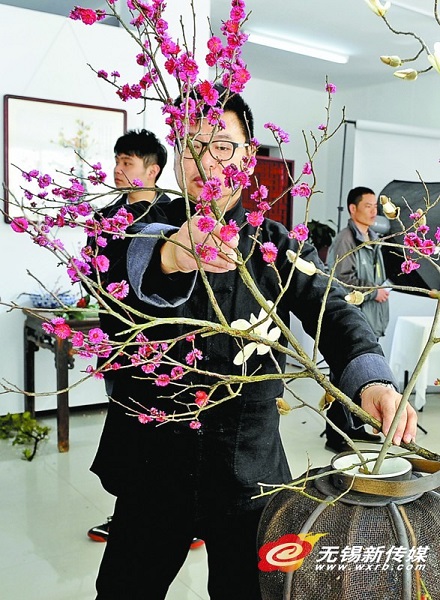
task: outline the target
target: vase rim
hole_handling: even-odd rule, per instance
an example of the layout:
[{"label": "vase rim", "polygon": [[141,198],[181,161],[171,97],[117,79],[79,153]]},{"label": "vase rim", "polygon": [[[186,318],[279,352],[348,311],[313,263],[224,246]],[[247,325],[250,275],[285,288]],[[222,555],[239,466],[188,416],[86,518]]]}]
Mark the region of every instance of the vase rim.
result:
[{"label": "vase rim", "polygon": [[[391,455],[385,458],[381,466],[379,474],[370,474],[359,472],[360,460],[356,453],[352,452],[346,452],[337,455],[332,459],[331,464],[334,469],[342,471],[347,476],[369,479],[369,478],[378,479],[393,479],[401,477],[411,473],[412,469],[411,463],[405,458],[401,456]],[[379,452],[375,451],[369,451],[367,452],[362,452],[362,456],[369,462],[368,467],[372,469],[374,465],[374,461],[377,459]]]}]

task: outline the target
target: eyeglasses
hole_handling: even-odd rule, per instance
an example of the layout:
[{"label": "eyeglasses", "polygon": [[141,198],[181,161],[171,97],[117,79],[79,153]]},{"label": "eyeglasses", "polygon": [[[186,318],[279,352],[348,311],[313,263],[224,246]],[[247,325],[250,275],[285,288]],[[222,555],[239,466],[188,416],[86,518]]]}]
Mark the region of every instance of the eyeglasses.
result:
[{"label": "eyeglasses", "polygon": [[[192,144],[196,155],[200,157],[207,149],[212,157],[219,162],[231,160],[237,148],[242,148],[249,147],[250,143],[240,143],[223,140],[216,140],[208,142],[203,142],[199,140],[192,140]],[[184,158],[189,159],[194,159],[188,144],[184,149],[183,154]]]}]

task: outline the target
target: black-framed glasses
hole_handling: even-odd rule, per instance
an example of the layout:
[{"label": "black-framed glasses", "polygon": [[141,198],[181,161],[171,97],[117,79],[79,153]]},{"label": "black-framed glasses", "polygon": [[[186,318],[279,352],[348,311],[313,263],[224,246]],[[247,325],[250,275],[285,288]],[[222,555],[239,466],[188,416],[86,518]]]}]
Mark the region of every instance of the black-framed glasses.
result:
[{"label": "black-framed glasses", "polygon": [[[207,149],[213,158],[219,162],[231,160],[237,148],[243,148],[251,146],[247,142],[242,143],[234,142],[227,140],[215,140],[208,142],[203,142],[199,140],[192,140],[192,145],[197,156],[201,156]],[[193,156],[188,145],[184,148],[183,155],[185,159],[193,159]]]}]

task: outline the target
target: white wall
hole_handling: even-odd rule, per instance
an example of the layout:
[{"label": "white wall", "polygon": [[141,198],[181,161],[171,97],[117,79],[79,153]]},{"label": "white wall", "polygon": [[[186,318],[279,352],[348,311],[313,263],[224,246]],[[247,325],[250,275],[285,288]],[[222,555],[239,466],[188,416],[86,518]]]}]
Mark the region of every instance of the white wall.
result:
[{"label": "white wall", "polygon": [[[139,115],[140,105],[120,102],[112,87],[98,79],[87,66],[88,62],[98,69],[119,70],[123,80],[132,82],[139,78],[139,68],[132,60],[137,51],[128,35],[121,29],[100,24],[90,27],[57,16],[0,5],[0,30],[3,52],[0,64],[0,95],[12,94],[127,109],[129,128],[144,126],[154,130],[163,138],[166,131],[157,105],[150,107],[146,113]],[[440,128],[440,114],[437,101],[440,82],[437,74],[433,73],[412,82],[403,82],[390,77],[390,83],[347,92],[339,88],[333,100],[332,117],[334,123],[338,123],[342,106],[346,106],[346,117],[351,120],[362,119],[426,127]],[[317,126],[325,120],[326,93],[303,89],[289,83],[295,74],[286,74],[286,85],[260,80],[251,80],[244,94],[255,112],[256,136],[262,144],[273,145],[269,132],[261,126],[271,120],[290,133],[291,141],[285,148],[286,158],[293,159],[298,174],[306,160],[302,131],[317,131]],[[23,236],[15,235],[5,223],[0,222],[0,297],[3,302],[17,301],[20,292],[31,291],[33,284],[27,273],[27,269],[49,284],[56,280],[59,271],[51,257],[35,247]],[[321,151],[316,162],[318,186],[322,193],[313,199],[311,217],[324,221],[330,218],[336,222],[340,188],[342,132],[340,132]],[[0,307],[0,332],[2,347],[0,378],[22,386],[22,331],[23,317],[20,312],[8,313],[6,307]],[[37,353],[37,384],[40,391],[54,389],[53,354],[43,350]],[[72,391],[71,404],[91,403],[104,400],[101,382],[90,382]],[[201,51],[205,49],[203,38],[207,36],[205,16],[211,4],[206,0],[198,0],[196,4],[198,36],[202,30]],[[0,413],[22,410],[22,396],[13,393],[0,396]],[[301,200],[295,200],[294,221],[298,222],[304,219],[304,205]],[[174,179],[169,165],[161,182],[174,188]],[[37,400],[39,408],[53,407],[53,398]],[[81,376],[77,366],[71,376],[72,381]],[[81,242],[72,235],[69,245]],[[178,14],[174,14],[174,27],[178,27]],[[0,147],[0,159],[3,164],[3,149]]]},{"label": "white wall", "polygon": [[[282,146],[285,158],[295,160],[295,177],[299,175],[307,158],[303,136],[303,131],[308,135],[311,130],[319,138],[320,132],[317,127],[326,120],[325,109],[327,98],[326,91],[318,92],[307,90],[287,84],[283,85],[256,79],[251,79],[245,90],[244,96],[249,103],[253,111],[255,124],[255,136],[262,145],[269,146],[275,146],[274,138],[269,130],[264,128],[264,123],[273,122],[289,133],[290,141]],[[327,183],[327,165],[331,142],[323,145],[315,163],[319,184],[319,189],[324,192],[315,196],[312,200],[311,217],[323,220],[323,214],[327,213],[328,205],[333,204],[334,199],[336,179]],[[304,220],[305,202],[299,198],[294,198],[293,217],[295,224]],[[335,125],[339,122],[340,114],[336,106],[334,117]]]},{"label": "white wall", "polygon": [[[355,185],[367,185],[379,193],[387,183],[394,179],[418,181],[417,170],[425,181],[440,181],[439,150],[440,114],[437,108],[436,98],[440,87],[440,75],[434,71],[421,76],[414,82],[399,80],[391,76],[388,84],[361,88],[348,92],[340,91],[340,96],[346,107],[347,120],[359,124],[348,126],[342,199],[341,227],[345,227],[348,217],[345,202],[347,191]],[[363,152],[357,151],[360,137],[364,140]]]},{"label": "white wall", "polygon": [[438,109],[438,93],[440,86],[440,76],[435,70],[421,76],[414,82],[397,79],[390,74],[390,83],[381,85],[364,87],[350,92],[339,90],[338,94],[343,97],[343,101],[347,108],[347,119],[352,120],[360,119],[413,126],[417,127],[440,128],[440,113]]}]

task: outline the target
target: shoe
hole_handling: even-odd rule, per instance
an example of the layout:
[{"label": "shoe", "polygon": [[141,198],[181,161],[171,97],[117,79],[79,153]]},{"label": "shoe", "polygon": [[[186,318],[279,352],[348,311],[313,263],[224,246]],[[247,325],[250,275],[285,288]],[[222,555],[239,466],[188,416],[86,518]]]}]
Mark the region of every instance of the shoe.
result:
[{"label": "shoe", "polygon": [[198,548],[204,545],[204,541],[201,539],[197,538],[193,538],[190,547],[191,550]]},{"label": "shoe", "polygon": [[87,532],[88,537],[97,542],[106,542],[109,534],[109,529],[112,517],[108,517],[107,522],[101,525],[93,527]]},{"label": "shoe", "polygon": [[343,452],[352,451],[352,449],[348,444],[343,441],[328,440],[325,444],[325,449],[331,452],[338,454]]},{"label": "shoe", "polygon": [[380,435],[372,434],[368,433],[362,426],[360,429],[350,431],[349,436],[353,441],[362,441],[372,443],[377,443],[381,442],[382,438]]}]

